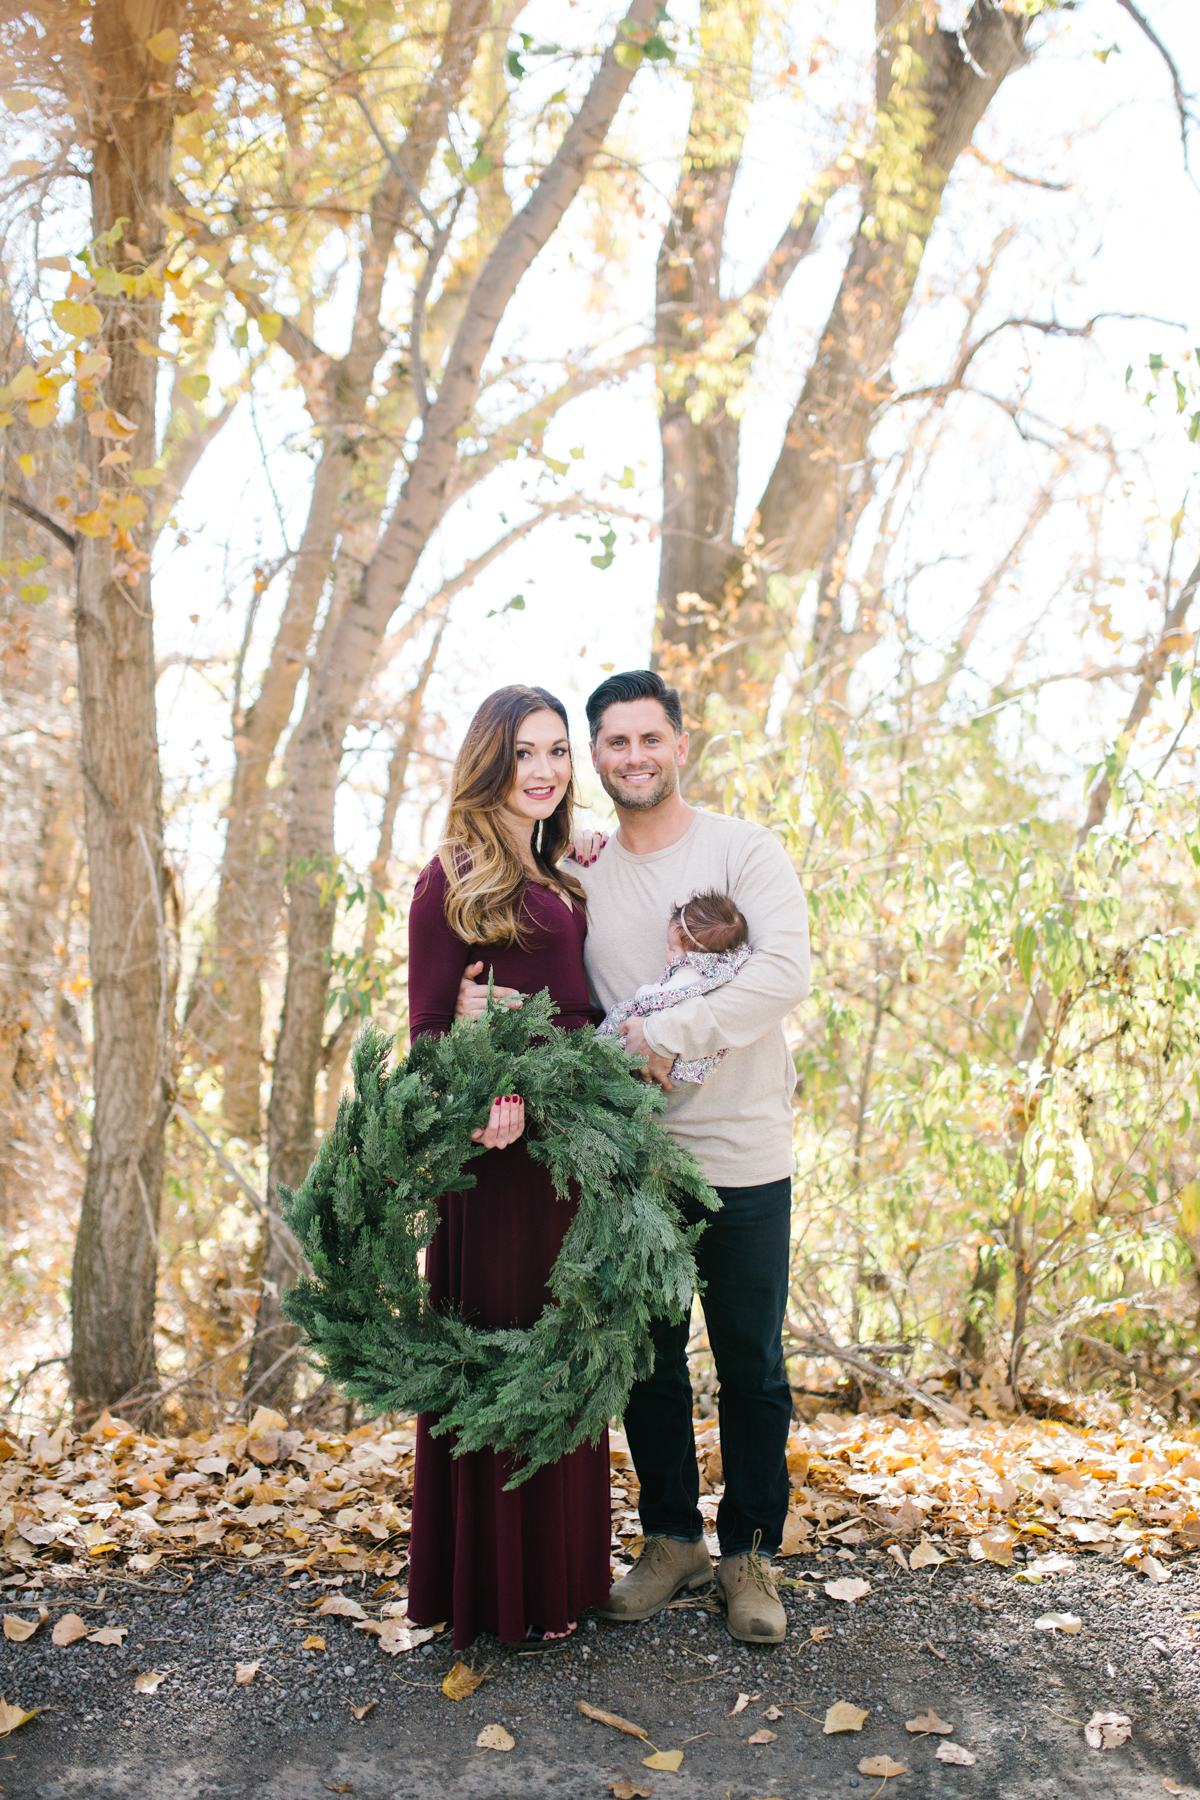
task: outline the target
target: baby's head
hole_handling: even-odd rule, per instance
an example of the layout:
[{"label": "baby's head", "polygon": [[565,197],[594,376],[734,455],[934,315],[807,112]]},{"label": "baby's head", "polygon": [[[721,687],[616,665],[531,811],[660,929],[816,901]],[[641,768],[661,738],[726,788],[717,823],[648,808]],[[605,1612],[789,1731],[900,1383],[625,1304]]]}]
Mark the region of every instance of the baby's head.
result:
[{"label": "baby's head", "polygon": [[724,953],[742,948],[748,941],[748,928],[744,916],[728,896],[714,892],[695,895],[684,904],[676,907],[672,912],[668,932],[668,945],[673,954],[680,955],[697,950],[712,953]]}]

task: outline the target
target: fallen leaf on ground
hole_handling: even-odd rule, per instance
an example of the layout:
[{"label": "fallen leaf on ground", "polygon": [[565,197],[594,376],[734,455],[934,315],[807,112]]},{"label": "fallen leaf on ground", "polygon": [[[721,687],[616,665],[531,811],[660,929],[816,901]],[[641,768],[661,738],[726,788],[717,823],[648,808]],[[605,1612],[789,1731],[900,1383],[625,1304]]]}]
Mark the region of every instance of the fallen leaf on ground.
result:
[{"label": "fallen leaf on ground", "polygon": [[356,1722],[361,1722],[378,1703],[373,1700],[359,1706],[349,1702],[351,1712]]},{"label": "fallen leaf on ground", "polygon": [[926,1713],[906,1722],[906,1728],[911,1734],[951,1734],[955,1727],[939,1718],[933,1710],[929,1709]]},{"label": "fallen leaf on ground", "polygon": [[0,1695],[0,1738],[6,1737],[36,1715],[37,1709],[25,1710],[8,1702]]},{"label": "fallen leaf on ground", "polygon": [[652,1800],[652,1789],[648,1786],[634,1783],[628,1780],[622,1780],[610,1784],[610,1791],[616,1800]]},{"label": "fallen leaf on ground", "polygon": [[1056,1633],[1060,1631],[1068,1635],[1078,1634],[1082,1628],[1082,1620],[1072,1613],[1049,1613],[1038,1618],[1035,1622],[1035,1629],[1052,1631]]},{"label": "fallen leaf on ground", "polygon": [[1186,1795],[1187,1790],[1171,1778],[1164,1776],[1161,1780],[1161,1785],[1165,1792],[1173,1796],[1182,1796]]},{"label": "fallen leaf on ground", "polygon": [[17,1615],[5,1614],[3,1618],[3,1630],[5,1639],[15,1642],[22,1642],[32,1637],[48,1616],[48,1609],[41,1607],[37,1619],[30,1621]]},{"label": "fallen leaf on ground", "polygon": [[339,1795],[345,1794],[353,1792],[353,1788],[351,1782],[346,1782],[335,1787],[327,1783],[322,1784],[329,1791]]},{"label": "fallen leaf on ground", "polygon": [[577,1709],[585,1716],[596,1722],[606,1725],[640,1739],[644,1739],[648,1736],[646,1730],[617,1715],[596,1707],[581,1699],[577,1704]]},{"label": "fallen leaf on ground", "polygon": [[795,1508],[788,1511],[785,1521],[780,1547],[777,1553],[779,1557],[789,1557],[798,1553],[804,1543],[811,1535],[811,1527]]},{"label": "fallen leaf on ground", "polygon": [[1085,1738],[1090,1747],[1098,1750],[1118,1747],[1131,1736],[1132,1723],[1128,1715],[1117,1713],[1097,1713],[1093,1714],[1085,1726]]},{"label": "fallen leaf on ground", "polygon": [[887,1554],[893,1558],[905,1572],[909,1571],[909,1563],[902,1546],[897,1543],[893,1543],[887,1547]]},{"label": "fallen leaf on ground", "polygon": [[977,1763],[977,1757],[967,1748],[950,1741],[943,1741],[938,1744],[935,1754],[936,1759],[945,1763],[963,1766],[971,1766]]},{"label": "fallen leaf on ground", "polygon": [[809,1629],[810,1631],[810,1641],[817,1642],[821,1642],[829,1638],[832,1634],[832,1627],[821,1625],[811,1625]]},{"label": "fallen leaf on ground", "polygon": [[761,1745],[777,1741],[778,1734],[764,1728],[759,1728],[747,1740],[750,1745]]},{"label": "fallen leaf on ground", "polygon": [[907,1765],[896,1762],[889,1755],[883,1754],[861,1759],[857,1766],[859,1773],[867,1776],[889,1778],[907,1773]]},{"label": "fallen leaf on ground", "polygon": [[440,1625],[432,1628],[413,1628],[397,1620],[388,1619],[375,1632],[379,1648],[387,1654],[393,1655],[413,1649],[436,1636],[444,1627]]},{"label": "fallen leaf on ground", "polygon": [[366,1615],[363,1608],[356,1602],[338,1593],[327,1597],[318,1609],[318,1616],[342,1616],[357,1619],[364,1619]]},{"label": "fallen leaf on ground", "polygon": [[445,1677],[442,1684],[443,1694],[452,1701],[457,1701],[467,1697],[476,1691],[483,1681],[483,1675],[472,1670],[463,1663],[457,1661]]},{"label": "fallen leaf on ground", "polygon": [[946,1557],[927,1539],[922,1539],[911,1551],[909,1557],[909,1566],[914,1570],[937,1566],[946,1561]]},{"label": "fallen leaf on ground", "polygon": [[761,1716],[768,1720],[777,1721],[784,1717],[782,1710],[777,1706],[774,1705],[765,1710]]},{"label": "fallen leaf on ground", "polygon": [[1158,1559],[1151,1555],[1146,1555],[1134,1564],[1135,1568],[1149,1579],[1152,1583],[1165,1583],[1171,1579],[1171,1571]]},{"label": "fallen leaf on ground", "polygon": [[312,1634],[304,1639],[301,1647],[304,1649],[314,1649],[326,1651],[326,1642],[323,1636]]},{"label": "fallen leaf on ground", "polygon": [[248,1686],[253,1682],[261,1666],[259,1661],[248,1663],[236,1663],[235,1668],[235,1680],[238,1685]]},{"label": "fallen leaf on ground", "polygon": [[971,1539],[968,1552],[974,1560],[985,1560],[1007,1567],[1013,1563],[1014,1535],[1006,1528],[1002,1527],[979,1534]]},{"label": "fallen leaf on ground", "polygon": [[515,1746],[515,1739],[501,1724],[491,1724],[482,1729],[476,1739],[476,1747],[483,1749],[490,1749],[503,1752],[511,1751]]},{"label": "fallen leaf on ground", "polygon": [[870,1583],[858,1577],[844,1577],[833,1581],[828,1581],[823,1584],[825,1594],[830,1598],[852,1604],[872,1591]]},{"label": "fallen leaf on ground", "polygon": [[103,1627],[89,1633],[88,1641],[102,1645],[121,1645],[128,1634],[128,1627]]},{"label": "fallen leaf on ground", "polygon": [[732,1717],[743,1711],[752,1701],[761,1698],[761,1694],[755,1695],[739,1692],[733,1708],[727,1716]]},{"label": "fallen leaf on ground", "polygon": [[674,1750],[657,1752],[653,1755],[642,1759],[644,1766],[661,1771],[676,1772],[681,1766],[684,1759],[682,1750]]},{"label": "fallen leaf on ground", "polygon": [[829,1707],[825,1715],[823,1728],[826,1735],[849,1731],[860,1731],[864,1722],[868,1715],[869,1709],[861,1709],[850,1703],[839,1701]]},{"label": "fallen leaf on ground", "polygon": [[167,1675],[163,1672],[150,1671],[136,1675],[134,1683],[135,1691],[144,1694],[155,1694]]},{"label": "fallen leaf on ground", "polygon": [[81,1617],[73,1612],[62,1615],[56,1622],[52,1632],[52,1643],[57,1646],[67,1646],[88,1635],[89,1627]]},{"label": "fallen leaf on ground", "polygon": [[1026,1562],[1024,1572],[1027,1575],[1047,1576],[1056,1574],[1073,1572],[1075,1565],[1072,1559],[1058,1553],[1038,1557]]}]

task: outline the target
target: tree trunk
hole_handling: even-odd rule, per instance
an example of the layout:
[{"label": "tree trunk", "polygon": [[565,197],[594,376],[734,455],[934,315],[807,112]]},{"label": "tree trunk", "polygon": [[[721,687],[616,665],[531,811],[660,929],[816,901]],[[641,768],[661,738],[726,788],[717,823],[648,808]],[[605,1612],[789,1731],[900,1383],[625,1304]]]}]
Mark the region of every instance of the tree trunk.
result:
[{"label": "tree trunk", "polygon": [[[922,8],[911,0],[877,0],[877,106],[887,125],[882,156],[818,352],[788,426],[783,447],[759,505],[759,530],[765,567],[795,576],[815,566],[835,525],[849,474],[863,459],[869,429],[886,394],[887,370],[924,250],[939,212],[945,182],[1007,74],[1023,63],[1027,21],[980,0],[973,4],[963,33],[921,28]],[[912,192],[897,228],[888,225],[895,212],[893,159],[913,159]]]},{"label": "tree trunk", "polygon": [[690,700],[696,685],[693,673],[708,647],[710,621],[701,602],[721,593],[733,545],[733,521],[737,490],[740,420],[726,409],[726,397],[704,366],[708,348],[729,310],[720,290],[724,226],[740,158],[748,114],[751,64],[758,10],[727,3],[701,7],[700,24],[707,56],[693,83],[693,104],[678,191],[658,255],[655,322],[663,480],[663,507],[658,598],[658,665],[668,680],[678,679]]},{"label": "tree trunk", "polygon": [[[417,749],[422,727],[425,692],[437,660],[449,613],[444,610],[405,704],[403,725],[392,752],[375,856],[369,866],[367,913],[359,952],[365,964],[374,956],[382,916],[374,900],[374,894],[385,890],[392,853],[396,819],[405,788],[408,767]],[[362,1015],[351,1012],[342,1017],[325,1050],[326,1085],[324,1129],[331,1129],[336,1121],[351,1044]]]},{"label": "tree trunk", "polygon": [[[164,1130],[171,1096],[168,1030],[168,961],[150,584],[130,537],[115,542],[85,537],[78,552],[77,626],[82,762],[90,888],[90,959],[94,1012],[95,1112],[73,1269],[71,1380],[77,1416],[83,1420],[131,1395],[152,1397],[157,1385],[154,1326]],[[119,238],[110,251],[111,265],[136,274],[164,248],[161,210],[168,202],[173,101],[164,79],[170,72],[144,50],[146,36],[178,26],[181,8],[170,0],[97,0],[91,13],[94,50],[92,215],[94,237],[124,219],[123,234],[145,261],[128,257]],[[104,385],[104,404],[135,424],[129,468],[154,465],[156,359],[139,353],[138,340],[158,343],[161,299],[146,291],[103,299],[102,343],[113,363]],[[105,439],[83,432],[82,455],[92,481],[121,490],[122,471],[98,470]]]},{"label": "tree trunk", "polygon": [[[362,428],[378,363],[386,345],[379,318],[387,271],[397,233],[419,207],[418,197],[450,111],[458,105],[491,11],[491,0],[454,0],[437,64],[414,111],[408,136],[390,159],[372,199],[369,232],[362,257],[350,348],[329,370],[322,387],[322,449],[310,496],[308,516],[268,666],[254,704],[234,724],[235,769],[218,897],[215,957],[205,975],[220,1022],[218,1037],[224,1076],[224,1112],[230,1130],[256,1141],[261,1131],[262,973],[281,911],[283,883],[275,844],[262,842],[270,771],[309,661],[311,635],[343,525],[343,504],[363,462]],[[384,442],[401,442],[415,407],[407,391],[400,406],[407,417],[390,417]],[[382,510],[392,463],[380,468],[378,514]]]},{"label": "tree trunk", "polygon": [[[608,48],[566,136],[523,209],[506,227],[474,286],[399,500],[358,592],[352,597],[312,683],[289,767],[288,858],[291,869],[330,863],[334,853],[334,808],[344,736],[389,621],[444,510],[460,437],[477,397],[482,366],[510,299],[581,187],[637,67],[622,26],[617,42]],[[292,877],[289,885],[287,981],[268,1119],[271,1194],[281,1181],[293,1186],[307,1167],[315,1148],[315,1084],[322,1042],[336,901],[315,871]],[[264,1260],[264,1282],[247,1385],[261,1402],[276,1404],[288,1390],[289,1363],[266,1377],[293,1331],[283,1318],[276,1290],[292,1279],[287,1254],[275,1233]],[[633,0],[624,25],[649,30],[656,11],[655,0]]]},{"label": "tree trunk", "polygon": [[[695,736],[696,763],[712,729],[749,720],[761,725],[778,670],[781,632],[767,584],[772,573],[797,578],[827,562],[834,572],[861,508],[849,489],[866,461],[868,433],[888,392],[887,368],[950,171],[1005,77],[1023,62],[1027,21],[977,0],[961,35],[941,30],[926,32],[917,0],[877,0],[876,94],[880,127],[859,224],[834,304],[745,547],[702,573],[709,582],[685,608],[662,601],[674,581],[675,557],[664,530],[664,567],[656,664],[686,678],[691,667],[693,720],[709,720]],[[826,194],[842,179],[834,166],[800,208],[752,292],[761,310],[748,320],[751,344],[761,330],[766,300],[783,285],[812,243]],[[716,492],[688,526],[702,532],[704,520],[718,515],[720,495]],[[689,453],[702,481],[711,481],[703,444]],[[868,647],[866,633],[839,647],[843,653]],[[664,474],[682,453],[664,442]],[[826,635],[831,632],[834,600],[824,599]]]}]

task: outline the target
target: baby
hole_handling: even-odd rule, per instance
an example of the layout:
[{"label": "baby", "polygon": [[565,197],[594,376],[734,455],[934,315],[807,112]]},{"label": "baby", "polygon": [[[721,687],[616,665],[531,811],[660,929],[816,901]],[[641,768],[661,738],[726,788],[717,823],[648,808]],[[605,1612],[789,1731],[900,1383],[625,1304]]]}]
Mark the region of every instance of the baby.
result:
[{"label": "baby", "polygon": [[[632,999],[615,1004],[598,1029],[598,1035],[614,1035],[621,1024],[631,1017],[649,1017],[693,996],[708,993],[732,980],[750,955],[747,924],[741,912],[727,895],[711,892],[696,895],[672,911],[667,931],[668,961],[661,980],[640,987]],[[671,1081],[702,1084],[728,1052],[723,1049],[713,1055],[689,1061],[677,1057],[670,1069]]]}]

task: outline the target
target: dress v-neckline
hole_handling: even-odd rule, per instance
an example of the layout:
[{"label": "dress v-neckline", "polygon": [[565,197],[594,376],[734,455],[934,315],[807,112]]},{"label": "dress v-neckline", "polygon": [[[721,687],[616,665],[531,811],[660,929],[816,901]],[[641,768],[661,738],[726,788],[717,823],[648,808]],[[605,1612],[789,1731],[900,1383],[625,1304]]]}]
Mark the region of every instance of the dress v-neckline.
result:
[{"label": "dress v-neckline", "polygon": [[564,906],[569,916],[574,917],[575,907],[570,895],[563,890],[543,880],[539,880],[527,873],[526,877],[527,885],[531,885],[546,892]]}]

